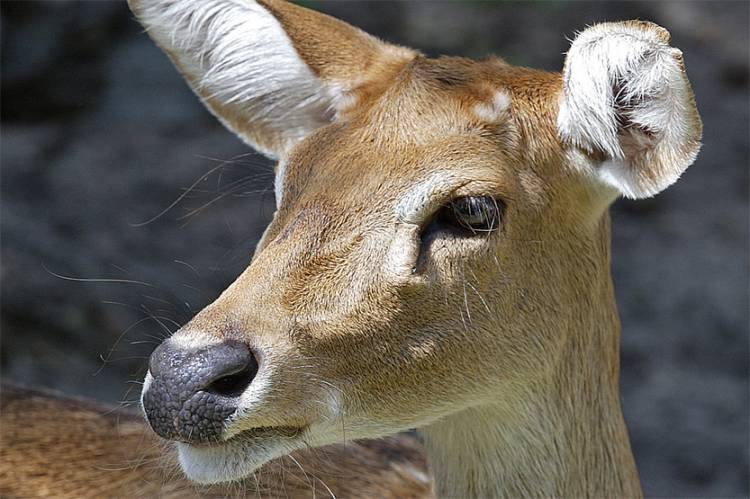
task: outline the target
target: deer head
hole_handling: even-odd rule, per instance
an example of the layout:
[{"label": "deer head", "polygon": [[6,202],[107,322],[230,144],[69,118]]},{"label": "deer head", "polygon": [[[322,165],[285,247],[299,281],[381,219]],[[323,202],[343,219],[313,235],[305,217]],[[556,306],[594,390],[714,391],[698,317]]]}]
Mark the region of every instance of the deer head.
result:
[{"label": "deer head", "polygon": [[[609,205],[617,196],[648,197],[669,186],[693,161],[699,148],[701,124],[679,50],[670,47],[667,30],[646,22],[603,23],[586,29],[572,43],[562,75],[512,66],[499,59],[428,58],[413,50],[388,44],[336,19],[276,0],[129,0],[132,10],[212,113],[250,146],[277,160],[275,186],[277,210],[247,269],[222,295],[153,352],[143,392],[143,406],[155,432],[178,443],[182,468],[196,482],[217,482],[248,475],[264,462],[303,446],[385,435],[409,428],[422,428],[441,494],[498,492],[457,458],[505,470],[509,492],[528,492],[534,466],[546,462],[548,493],[596,490],[599,476],[611,474],[612,490],[634,492],[637,481],[618,402],[618,324],[609,270]],[[575,490],[563,484],[577,480],[585,485]],[[587,471],[597,461],[604,473]]]}]

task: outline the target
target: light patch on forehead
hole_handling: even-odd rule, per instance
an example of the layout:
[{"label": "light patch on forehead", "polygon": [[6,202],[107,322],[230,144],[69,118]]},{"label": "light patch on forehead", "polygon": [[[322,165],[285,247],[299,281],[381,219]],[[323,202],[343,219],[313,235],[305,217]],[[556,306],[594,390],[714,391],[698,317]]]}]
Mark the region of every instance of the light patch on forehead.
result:
[{"label": "light patch on forehead", "polygon": [[491,101],[478,104],[474,106],[474,111],[475,115],[484,121],[494,123],[501,121],[506,118],[509,112],[511,104],[511,95],[505,90],[499,90],[494,95]]}]

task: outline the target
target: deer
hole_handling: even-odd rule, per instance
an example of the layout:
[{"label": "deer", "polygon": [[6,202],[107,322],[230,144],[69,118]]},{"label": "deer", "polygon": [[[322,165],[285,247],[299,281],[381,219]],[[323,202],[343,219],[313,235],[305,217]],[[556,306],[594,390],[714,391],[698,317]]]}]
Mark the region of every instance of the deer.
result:
[{"label": "deer", "polygon": [[619,197],[650,198],[673,184],[697,157],[703,129],[680,50],[671,46],[669,31],[648,21],[607,22],[586,27],[574,37],[560,73],[513,66],[499,58],[427,57],[416,50],[384,42],[338,19],[280,0],[128,0],[131,11],[211,113],[246,144],[275,161],[275,212],[244,272],[217,299],[156,348],[150,358],[140,400],[151,431],[175,447],[179,466],[189,481],[201,484],[236,483],[290,454],[417,430],[433,482],[430,493],[438,497],[642,497],[641,487],[619,399],[619,322],[610,267],[610,205]]}]

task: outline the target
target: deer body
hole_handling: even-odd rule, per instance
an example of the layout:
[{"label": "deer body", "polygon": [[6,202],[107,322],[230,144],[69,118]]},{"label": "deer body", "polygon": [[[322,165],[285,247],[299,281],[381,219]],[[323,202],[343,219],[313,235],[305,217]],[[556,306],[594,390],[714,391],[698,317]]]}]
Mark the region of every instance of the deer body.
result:
[{"label": "deer body", "polygon": [[236,483],[201,486],[185,478],[179,469],[172,448],[157,437],[138,413],[82,399],[67,397],[57,393],[29,389],[4,383],[0,388],[0,442],[0,496],[9,498],[24,497],[85,498],[120,497],[177,499],[234,497],[303,498],[367,497],[371,498],[414,499],[430,497],[430,481],[419,442],[413,436],[403,435],[383,440],[330,446],[326,448],[300,451],[267,464],[247,479]]},{"label": "deer body", "polygon": [[180,465],[190,479],[208,484],[244,478],[268,461],[306,446],[322,446],[355,438],[374,438],[415,427],[422,434],[438,497],[636,497],[642,495],[619,403],[619,325],[611,280],[608,206],[618,195],[648,198],[672,184],[694,159],[700,146],[701,125],[679,51],[669,46],[669,33],[647,22],[606,23],[583,30],[572,44],[561,75],[512,66],[499,59],[427,58],[413,50],[387,44],[335,19],[277,0],[130,0],[131,9],[209,109],[245,142],[278,161],[275,184],[277,211],[245,272],[220,297],[153,352],[141,399],[153,430],[177,443]]}]

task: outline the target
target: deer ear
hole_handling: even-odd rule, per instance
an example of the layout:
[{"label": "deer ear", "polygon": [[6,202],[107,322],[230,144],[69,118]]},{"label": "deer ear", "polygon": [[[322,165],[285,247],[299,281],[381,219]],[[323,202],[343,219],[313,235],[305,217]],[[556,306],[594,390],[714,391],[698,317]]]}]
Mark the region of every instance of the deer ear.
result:
[{"label": "deer ear", "polygon": [[273,158],[283,156],[288,149],[315,129],[329,123],[356,101],[360,92],[372,91],[372,87],[385,80],[404,63],[417,55],[414,51],[384,43],[347,24],[320,13],[277,0],[129,0],[130,7],[152,38],[169,57],[207,107],[226,126],[259,151]]},{"label": "deer ear", "polygon": [[576,37],[567,55],[563,72],[563,95],[557,122],[558,130],[564,142],[582,148],[597,158],[595,176],[601,181],[616,188],[627,198],[641,198],[653,196],[673,183],[696,158],[700,145],[702,126],[690,85],[686,75],[681,52],[669,46],[670,34],[664,29],[650,22],[629,21],[599,24],[588,28]]}]

